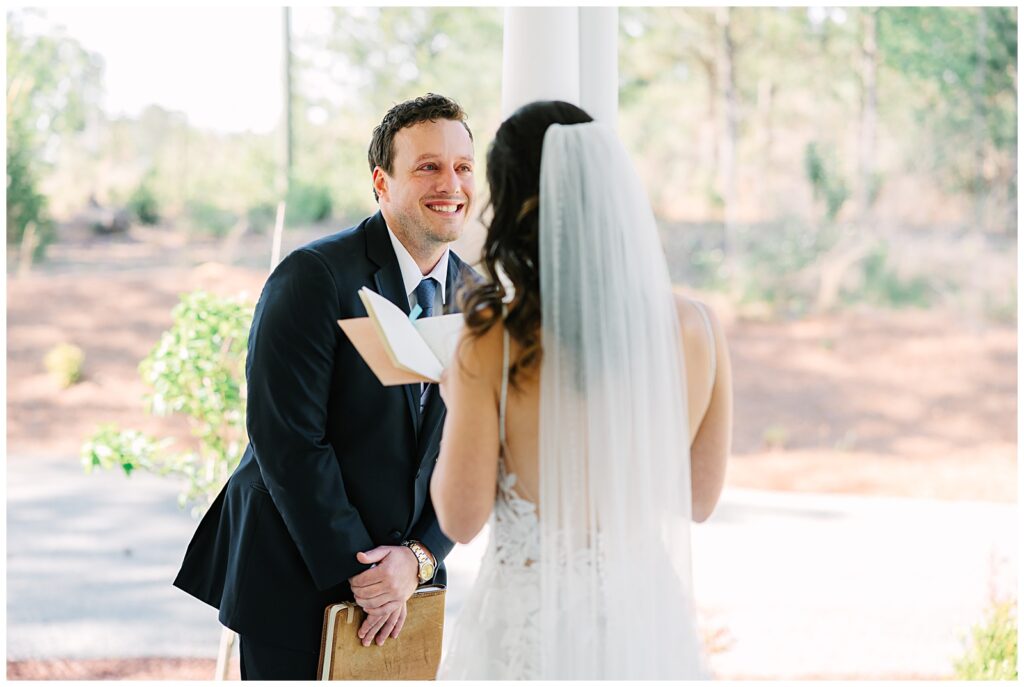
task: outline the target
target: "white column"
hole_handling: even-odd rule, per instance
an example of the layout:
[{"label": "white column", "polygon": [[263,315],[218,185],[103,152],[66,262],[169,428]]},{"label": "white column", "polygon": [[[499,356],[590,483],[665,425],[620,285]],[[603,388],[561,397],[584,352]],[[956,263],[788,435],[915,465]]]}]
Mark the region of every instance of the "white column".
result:
[{"label": "white column", "polygon": [[506,118],[520,106],[536,100],[561,100],[580,105],[580,86],[579,13],[577,7],[518,7],[505,9],[504,28],[502,89],[502,117]]},{"label": "white column", "polygon": [[502,90],[502,117],[507,117],[520,106],[536,100],[563,100],[580,106],[598,120],[616,127],[618,106],[618,7],[557,7],[551,8],[521,7],[505,9]]},{"label": "white column", "polygon": [[579,11],[580,97],[579,105],[597,120],[605,123],[613,128],[617,127],[618,96],[618,7],[580,7]]}]

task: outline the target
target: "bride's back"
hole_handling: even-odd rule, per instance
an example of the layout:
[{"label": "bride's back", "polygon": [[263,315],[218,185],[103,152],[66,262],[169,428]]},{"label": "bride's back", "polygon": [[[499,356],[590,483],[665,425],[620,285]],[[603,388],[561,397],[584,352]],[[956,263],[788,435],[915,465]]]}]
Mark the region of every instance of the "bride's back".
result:
[{"label": "bride's back", "polygon": [[[508,454],[504,457],[507,470],[517,476],[515,492],[522,498],[535,504],[539,501],[538,461],[539,456],[540,404],[540,366],[535,366],[520,373],[515,387],[509,385],[505,425]],[[685,372],[680,382],[687,399],[689,435],[692,443],[708,412],[712,399],[715,371],[711,368],[717,367],[716,342],[720,337],[716,335],[714,340],[697,302],[676,294],[675,298]],[[502,372],[502,341],[503,327],[494,327],[477,342],[494,389],[500,395]],[[523,347],[510,337],[510,361],[517,361]]]}]

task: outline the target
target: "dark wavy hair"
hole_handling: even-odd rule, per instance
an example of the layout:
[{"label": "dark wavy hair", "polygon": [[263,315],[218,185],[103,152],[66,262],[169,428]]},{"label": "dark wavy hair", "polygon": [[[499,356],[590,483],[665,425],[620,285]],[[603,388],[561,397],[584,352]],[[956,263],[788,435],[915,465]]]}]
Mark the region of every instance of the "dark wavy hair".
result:
[{"label": "dark wavy hair", "polygon": [[[374,128],[368,150],[368,161],[371,174],[378,165],[389,175],[393,174],[394,148],[394,136],[402,129],[426,121],[434,121],[444,119],[461,122],[472,140],[473,135],[466,121],[466,114],[460,105],[455,101],[442,95],[428,93],[422,96],[399,103],[390,108],[379,125]],[[374,199],[378,199],[377,191],[373,189]]]},{"label": "dark wavy hair", "polygon": [[501,124],[487,153],[487,178],[490,197],[488,206],[492,213],[483,250],[482,266],[485,279],[464,292],[461,306],[469,333],[478,338],[502,321],[502,303],[507,293],[496,275],[499,264],[513,286],[514,298],[508,306],[505,324],[510,334],[523,348],[510,367],[510,382],[515,386],[519,375],[539,364],[542,354],[540,335],[541,318],[538,243],[539,215],[539,187],[543,138],[551,124],[575,124],[593,121],[592,117],[579,107],[563,101],[537,101],[521,107]]}]

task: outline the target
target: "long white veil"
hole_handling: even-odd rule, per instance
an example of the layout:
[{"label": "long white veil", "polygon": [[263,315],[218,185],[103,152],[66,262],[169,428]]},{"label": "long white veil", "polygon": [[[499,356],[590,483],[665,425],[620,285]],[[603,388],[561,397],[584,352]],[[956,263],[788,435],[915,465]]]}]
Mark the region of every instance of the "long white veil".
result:
[{"label": "long white veil", "polygon": [[611,128],[595,123],[549,126],[543,144],[540,189],[540,259],[543,356],[541,378],[539,484],[541,543],[541,674],[546,678],[685,679],[707,677],[697,633],[691,580],[689,439],[679,330],[666,263],[647,196],[628,155]]}]

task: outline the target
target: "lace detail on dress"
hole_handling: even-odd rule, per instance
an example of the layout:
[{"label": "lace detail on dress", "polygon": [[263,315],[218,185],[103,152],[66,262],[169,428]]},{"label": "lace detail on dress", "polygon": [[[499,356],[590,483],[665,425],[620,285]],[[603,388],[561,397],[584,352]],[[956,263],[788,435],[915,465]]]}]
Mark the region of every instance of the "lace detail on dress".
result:
[{"label": "lace detail on dress", "polygon": [[450,646],[439,674],[440,679],[538,679],[540,675],[539,627],[540,595],[539,561],[540,545],[536,504],[521,497],[515,492],[517,476],[507,470],[504,455],[499,455],[497,494],[490,524],[490,537],[477,580],[457,621]]},{"label": "lace detail on dress", "polygon": [[519,567],[530,567],[539,560],[540,549],[538,521],[536,504],[519,496],[515,491],[517,476],[507,470],[504,457],[500,455],[498,466],[498,495],[495,503],[493,520],[497,562],[506,566]]},{"label": "lace detail on dress", "polygon": [[501,631],[500,654],[496,658],[500,667],[498,672],[506,679],[535,679],[539,677],[539,637],[540,583],[538,562],[540,557],[539,529],[536,504],[522,498],[513,490],[518,479],[514,473],[508,472],[503,455],[499,460],[498,491],[493,520],[494,555],[497,583],[504,596],[505,606],[503,614],[506,618]]}]

